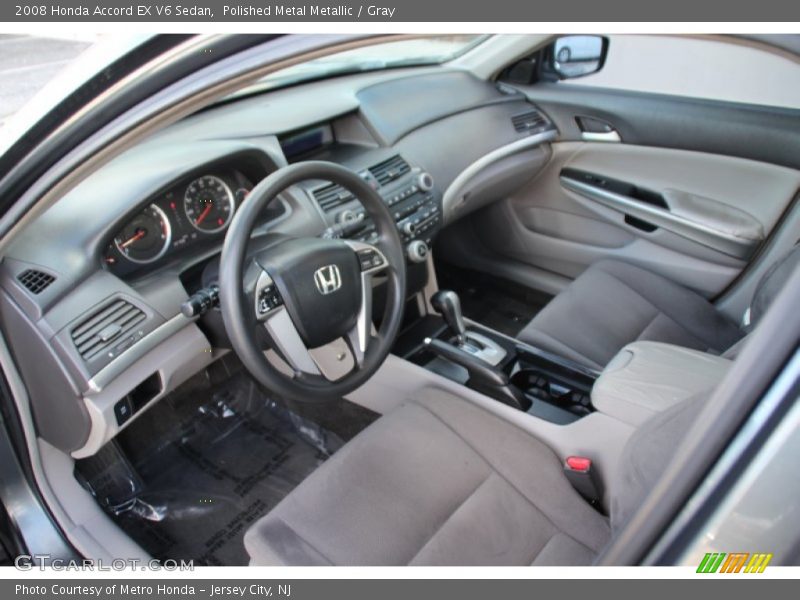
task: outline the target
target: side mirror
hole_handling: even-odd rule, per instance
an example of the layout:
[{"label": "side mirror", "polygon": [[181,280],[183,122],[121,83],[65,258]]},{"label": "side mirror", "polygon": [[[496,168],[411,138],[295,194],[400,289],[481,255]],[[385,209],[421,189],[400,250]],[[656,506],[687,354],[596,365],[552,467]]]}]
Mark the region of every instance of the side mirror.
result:
[{"label": "side mirror", "polygon": [[558,38],[551,47],[551,69],[562,79],[581,77],[600,71],[605,61],[608,45],[607,39],[601,36],[585,35],[572,35]]}]

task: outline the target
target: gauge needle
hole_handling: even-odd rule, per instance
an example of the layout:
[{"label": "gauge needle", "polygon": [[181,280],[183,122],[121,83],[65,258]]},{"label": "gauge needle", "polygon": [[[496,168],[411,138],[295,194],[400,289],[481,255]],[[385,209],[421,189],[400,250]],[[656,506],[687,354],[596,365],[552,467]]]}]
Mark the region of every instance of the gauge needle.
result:
[{"label": "gauge needle", "polygon": [[130,238],[121,244],[120,245],[121,248],[126,248],[142,238],[146,235],[146,229],[138,229],[134,235]]},{"label": "gauge needle", "polygon": [[212,209],[213,208],[213,204],[208,204],[205,209],[204,209],[196,220],[194,225],[200,225],[202,221],[206,218]]}]

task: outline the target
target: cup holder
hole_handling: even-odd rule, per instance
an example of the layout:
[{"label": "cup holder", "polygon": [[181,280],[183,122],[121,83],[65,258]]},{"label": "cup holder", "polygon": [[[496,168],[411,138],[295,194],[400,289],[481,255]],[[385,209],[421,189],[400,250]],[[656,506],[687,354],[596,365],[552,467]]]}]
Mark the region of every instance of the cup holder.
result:
[{"label": "cup holder", "polygon": [[517,387],[535,403],[539,401],[544,401],[564,409],[576,415],[583,416],[593,412],[590,397],[590,389],[585,386],[536,368],[525,368],[516,372],[511,379],[511,383]]}]

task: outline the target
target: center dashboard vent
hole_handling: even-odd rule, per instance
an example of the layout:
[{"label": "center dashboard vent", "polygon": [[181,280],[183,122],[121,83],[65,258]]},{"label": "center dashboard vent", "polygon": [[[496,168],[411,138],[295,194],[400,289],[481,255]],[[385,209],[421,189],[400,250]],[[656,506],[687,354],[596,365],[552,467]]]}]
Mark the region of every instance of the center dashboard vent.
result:
[{"label": "center dashboard vent", "polygon": [[[396,155],[359,173],[369,182],[369,175],[382,187],[410,172],[412,168],[400,155]],[[338,184],[331,183],[313,190],[312,195],[322,210],[329,213],[338,207],[355,199],[354,195]]]},{"label": "center dashboard vent", "polygon": [[98,310],[73,329],[71,333],[72,340],[82,358],[88,362],[106,350],[125,335],[139,325],[146,317],[144,312],[126,300],[116,299]]},{"label": "center dashboard vent", "polygon": [[411,170],[410,166],[400,155],[396,155],[388,159],[369,168],[369,171],[382,187],[407,173]]},{"label": "center dashboard vent", "polygon": [[536,131],[543,129],[548,123],[547,119],[537,110],[532,110],[511,117],[512,124],[517,132],[524,133]]},{"label": "center dashboard vent", "polygon": [[341,186],[337,184],[331,184],[315,189],[312,193],[317,203],[325,212],[329,212],[337,207],[354,199],[353,194],[346,190]]},{"label": "center dashboard vent", "polygon": [[52,283],[55,281],[55,277],[47,273],[33,269],[28,269],[17,275],[17,280],[34,295],[38,295]]}]

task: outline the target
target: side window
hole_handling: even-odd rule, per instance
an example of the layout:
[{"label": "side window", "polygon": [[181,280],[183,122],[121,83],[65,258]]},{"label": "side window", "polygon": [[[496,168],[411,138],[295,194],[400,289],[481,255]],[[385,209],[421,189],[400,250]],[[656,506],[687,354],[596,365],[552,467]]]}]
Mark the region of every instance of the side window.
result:
[{"label": "side window", "polygon": [[642,35],[610,35],[605,62],[599,71],[585,76],[560,80],[559,85],[593,86],[630,91],[665,94],[726,101],[794,108],[800,108],[800,62],[778,50],[773,51],[744,40],[722,40],[698,36]]}]

